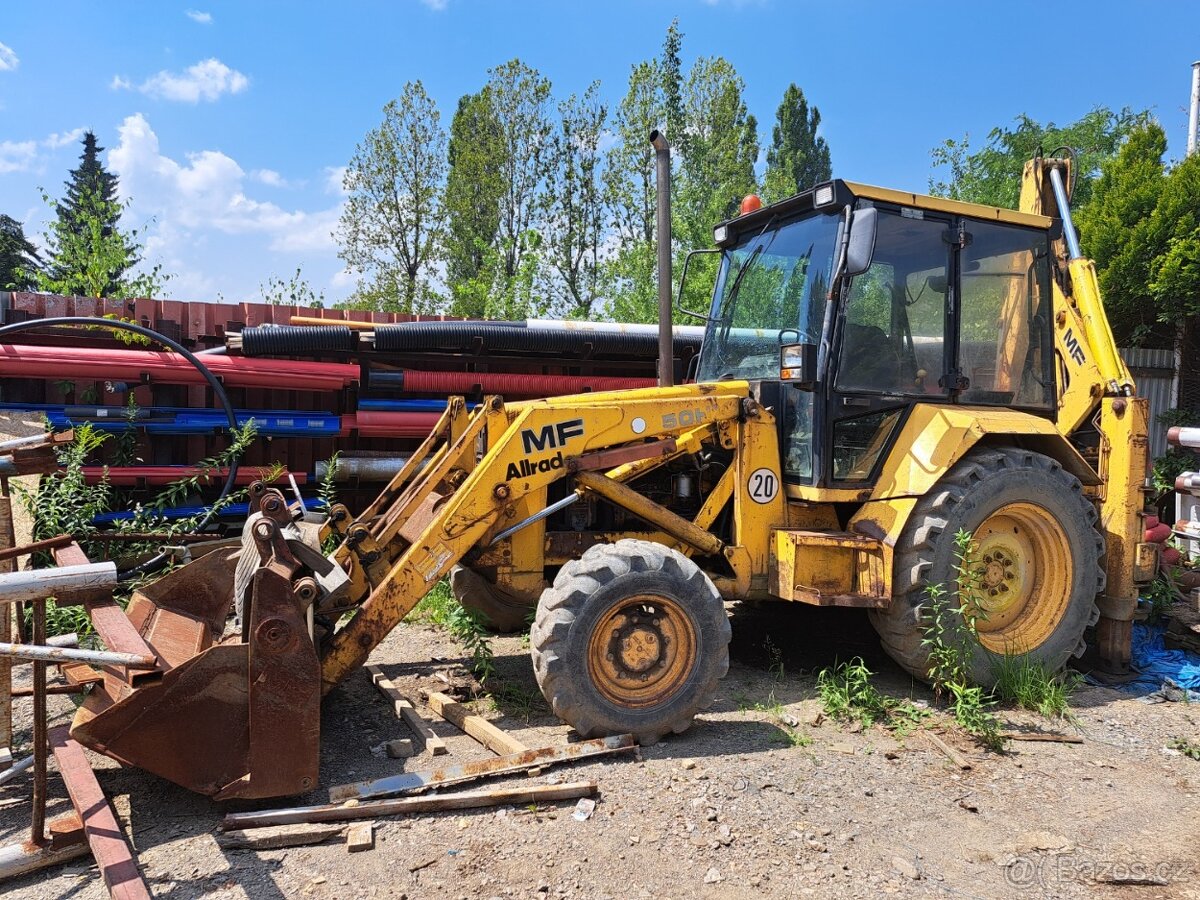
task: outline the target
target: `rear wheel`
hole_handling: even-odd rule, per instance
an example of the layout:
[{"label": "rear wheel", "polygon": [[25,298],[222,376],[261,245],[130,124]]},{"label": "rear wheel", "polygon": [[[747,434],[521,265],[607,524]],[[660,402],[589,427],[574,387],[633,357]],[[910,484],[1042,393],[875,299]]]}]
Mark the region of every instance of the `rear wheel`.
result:
[{"label": "rear wheel", "polygon": [[718,681],[728,672],[731,629],[722,600],[711,580],[687,557],[662,545],[636,540],[622,540],[610,545],[597,545],[561,569],[552,587],[543,592],[530,639],[536,679],[556,715],[576,728],[583,738],[631,732],[641,744],[653,743],[665,734],[683,732],[714,695]]},{"label": "rear wheel", "polygon": [[523,602],[518,597],[507,594],[497,586],[469,568],[459,565],[453,568],[450,575],[450,589],[457,602],[465,608],[475,613],[486,628],[499,633],[511,633],[525,630],[533,607],[532,602]]},{"label": "rear wheel", "polygon": [[973,534],[976,561],[980,569],[981,614],[975,623],[980,644],[972,654],[975,681],[986,686],[995,683],[997,664],[1003,656],[1026,656],[1055,671],[1084,651],[1084,630],[1097,620],[1096,595],[1103,590],[1105,578],[1100,562],[1104,541],[1095,526],[1097,515],[1094,505],[1083,496],[1081,483],[1051,458],[1031,451],[977,449],[968,454],[917,503],[895,548],[893,599],[888,609],[872,611],[871,618],[887,653],[911,674],[926,679],[930,652],[923,642],[928,616],[926,589],[934,583],[951,590],[956,586],[955,534],[962,529]]}]

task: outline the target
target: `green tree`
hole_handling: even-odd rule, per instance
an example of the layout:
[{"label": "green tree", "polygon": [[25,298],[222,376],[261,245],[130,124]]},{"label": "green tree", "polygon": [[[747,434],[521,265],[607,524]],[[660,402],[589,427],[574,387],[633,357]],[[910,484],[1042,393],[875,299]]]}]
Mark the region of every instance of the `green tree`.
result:
[{"label": "green tree", "polygon": [[427,270],[434,255],[443,221],[441,201],[446,173],[447,140],[438,109],[419,81],[405,83],[399,97],[384,106],[382,124],[368,132],[347,167],[344,184],[348,194],[338,227],[339,255],[360,278],[357,302],[380,310],[410,313],[425,311],[436,304],[436,297],[428,282]]},{"label": "green tree", "polygon": [[1072,200],[1073,206],[1082,207],[1090,200],[1092,186],[1103,163],[1116,155],[1123,142],[1133,130],[1149,121],[1149,112],[1136,112],[1127,107],[1117,112],[1099,105],[1076,122],[1063,126],[1047,123],[1043,125],[1023,114],[1017,117],[1015,127],[998,127],[991,130],[984,148],[972,150],[967,135],[962,140],[948,139],[930,151],[936,171],[928,186],[933,195],[1015,209],[1019,202],[1020,180],[1024,164],[1042,148],[1049,154],[1064,146],[1075,152],[1075,185]]},{"label": "green tree", "polygon": [[444,243],[447,279],[451,295],[451,312],[469,317],[483,316],[499,258],[495,251],[499,228],[500,202],[503,186],[500,175],[503,149],[500,127],[492,107],[490,91],[486,86],[481,92],[461,97],[451,124],[448,151],[449,166],[444,201],[446,224]]},{"label": "green tree", "polygon": [[37,274],[37,284],[40,290],[61,294],[106,297],[152,296],[158,293],[167,278],[156,265],[149,273],[129,275],[140,263],[143,246],[138,229],[122,230],[119,226],[121,215],[129,205],[116,200],[117,178],[105,170],[98,155],[101,150],[93,134],[89,131],[83,138],[84,149],[79,167],[71,171],[63,201],[55,201],[43,192],[43,198],[55,214],[44,236],[47,251],[45,264]]},{"label": "green tree", "polygon": [[533,235],[548,165],[548,149],[552,126],[548,108],[551,90],[550,81],[516,58],[489,71],[488,90],[499,131],[501,149],[500,162],[499,242],[504,278],[518,277],[526,253],[535,250]]},{"label": "green tree", "polygon": [[20,291],[29,290],[36,286],[36,274],[40,267],[40,259],[36,248],[27,240],[21,223],[6,215],[0,214],[0,289]]},{"label": "green tree", "polygon": [[77,213],[66,221],[59,215],[60,204],[44,194],[44,199],[56,214],[44,236],[48,262],[37,274],[38,290],[63,295],[117,298],[157,296],[168,278],[157,264],[148,272],[130,275],[130,270],[140,259],[143,248],[137,228],[124,232],[113,224],[127,205],[86,196]]},{"label": "green tree", "polygon": [[559,105],[559,127],[552,140],[545,214],[546,224],[545,254],[549,266],[567,294],[569,308],[564,311],[569,317],[588,316],[598,297],[600,244],[604,220],[604,199],[601,171],[602,158],[600,143],[607,115],[607,107],[599,98],[599,82],[593,82],[581,97],[571,96]]},{"label": "green tree", "polygon": [[[672,141],[679,152],[686,154],[688,134],[683,95],[683,81],[681,55],[683,33],[679,30],[678,19],[674,19],[668,28],[658,62],[658,75],[661,86],[662,107],[660,124],[664,126],[668,140]],[[649,139],[647,131],[642,140]]]},{"label": "green tree", "polygon": [[802,90],[793,83],[789,85],[777,110],[771,145],[767,152],[767,166],[763,191],[766,202],[776,202],[831,178],[831,162],[829,148],[824,138],[817,134],[821,119],[819,111],[815,106],[809,107]]},{"label": "green tree", "polygon": [[[79,164],[71,173],[65,185],[66,194],[58,210],[59,217],[66,223],[75,223],[77,231],[86,230],[84,221],[92,215],[94,198],[98,198],[103,203],[114,204],[118,203],[118,178],[106,170],[100,160],[99,155],[103,150],[93,132],[87,131],[81,139],[84,147]],[[118,226],[115,218],[106,224],[106,235]]]},{"label": "green tree", "polygon": [[1074,214],[1084,252],[1096,262],[1105,305],[1117,340],[1141,343],[1160,331],[1160,313],[1153,295],[1151,269],[1163,248],[1154,246],[1152,223],[1168,182],[1163,156],[1166,150],[1166,135],[1156,122],[1149,122],[1133,130],[1115,158],[1103,163],[1101,176],[1095,182],[1090,203]]},{"label": "green tree", "polygon": [[684,87],[684,107],[686,119],[687,147],[679,168],[679,186],[674,221],[676,239],[687,249],[711,246],[712,226],[734,214],[742,198],[757,189],[754,167],[759,151],[756,118],[749,113],[743,98],[744,83],[732,65],[721,57],[698,59],[690,71]]}]

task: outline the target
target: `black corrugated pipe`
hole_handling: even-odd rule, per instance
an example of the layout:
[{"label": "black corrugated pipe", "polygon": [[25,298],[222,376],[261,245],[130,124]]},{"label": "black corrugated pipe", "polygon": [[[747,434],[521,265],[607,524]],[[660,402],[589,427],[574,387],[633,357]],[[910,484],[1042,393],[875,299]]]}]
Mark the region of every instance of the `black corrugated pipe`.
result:
[{"label": "black corrugated pipe", "polygon": [[242,353],[247,356],[263,356],[344,351],[354,352],[357,348],[357,335],[347,326],[259,326],[244,329],[240,332]]},{"label": "black corrugated pipe", "polygon": [[[406,323],[378,326],[375,330],[375,349],[380,352],[439,351],[502,351],[645,356],[655,353],[658,338],[654,333],[610,331],[586,331],[564,327],[530,329],[509,324],[472,321]],[[699,338],[679,336],[673,345],[680,351],[699,348]]]},{"label": "black corrugated pipe", "polygon": [[661,131],[654,129],[650,135],[650,142],[655,151],[656,159],[657,212],[656,219],[658,297],[659,302],[658,371],[658,382],[660,387],[672,387],[674,376],[674,361],[672,332],[672,263],[670,194],[671,186],[671,170],[670,145]]}]

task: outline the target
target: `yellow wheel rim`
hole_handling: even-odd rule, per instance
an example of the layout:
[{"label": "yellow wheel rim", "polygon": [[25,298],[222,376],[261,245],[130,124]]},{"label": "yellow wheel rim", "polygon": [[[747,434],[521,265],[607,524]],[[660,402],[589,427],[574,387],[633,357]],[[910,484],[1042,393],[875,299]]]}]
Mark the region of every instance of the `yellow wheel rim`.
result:
[{"label": "yellow wheel rim", "polygon": [[698,636],[690,618],[675,600],[656,595],[640,594],[628,598],[604,613],[590,636],[588,650],[588,669],[593,684],[608,701],[623,707],[642,708],[665,702],[685,684],[697,661]]},{"label": "yellow wheel rim", "polygon": [[1008,504],[994,512],[975,532],[975,561],[978,573],[976,630],[984,647],[995,653],[1025,653],[1037,648],[1050,637],[1066,613],[1070,600],[1074,564],[1065,532],[1050,512],[1034,503]]}]

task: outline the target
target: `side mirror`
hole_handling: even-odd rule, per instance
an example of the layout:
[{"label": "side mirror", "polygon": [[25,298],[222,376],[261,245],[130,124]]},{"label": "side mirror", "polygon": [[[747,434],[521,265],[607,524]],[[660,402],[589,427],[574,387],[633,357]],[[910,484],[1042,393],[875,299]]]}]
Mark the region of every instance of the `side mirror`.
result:
[{"label": "side mirror", "polygon": [[682,313],[705,322],[709,321],[710,317],[707,313],[701,313],[690,310],[683,306],[684,289],[687,282],[687,275],[693,256],[711,254],[719,254],[723,251],[716,249],[695,249],[687,253],[680,278],[678,292],[675,299],[675,308]]},{"label": "side mirror", "polygon": [[808,343],[782,345],[780,357],[780,381],[793,383],[796,387],[806,390],[813,390],[816,384],[818,356],[818,348],[816,344]]},{"label": "side mirror", "polygon": [[878,216],[877,208],[872,207],[863,207],[856,210],[853,215],[846,253],[845,275],[855,276],[866,272],[871,263],[875,247]]}]

